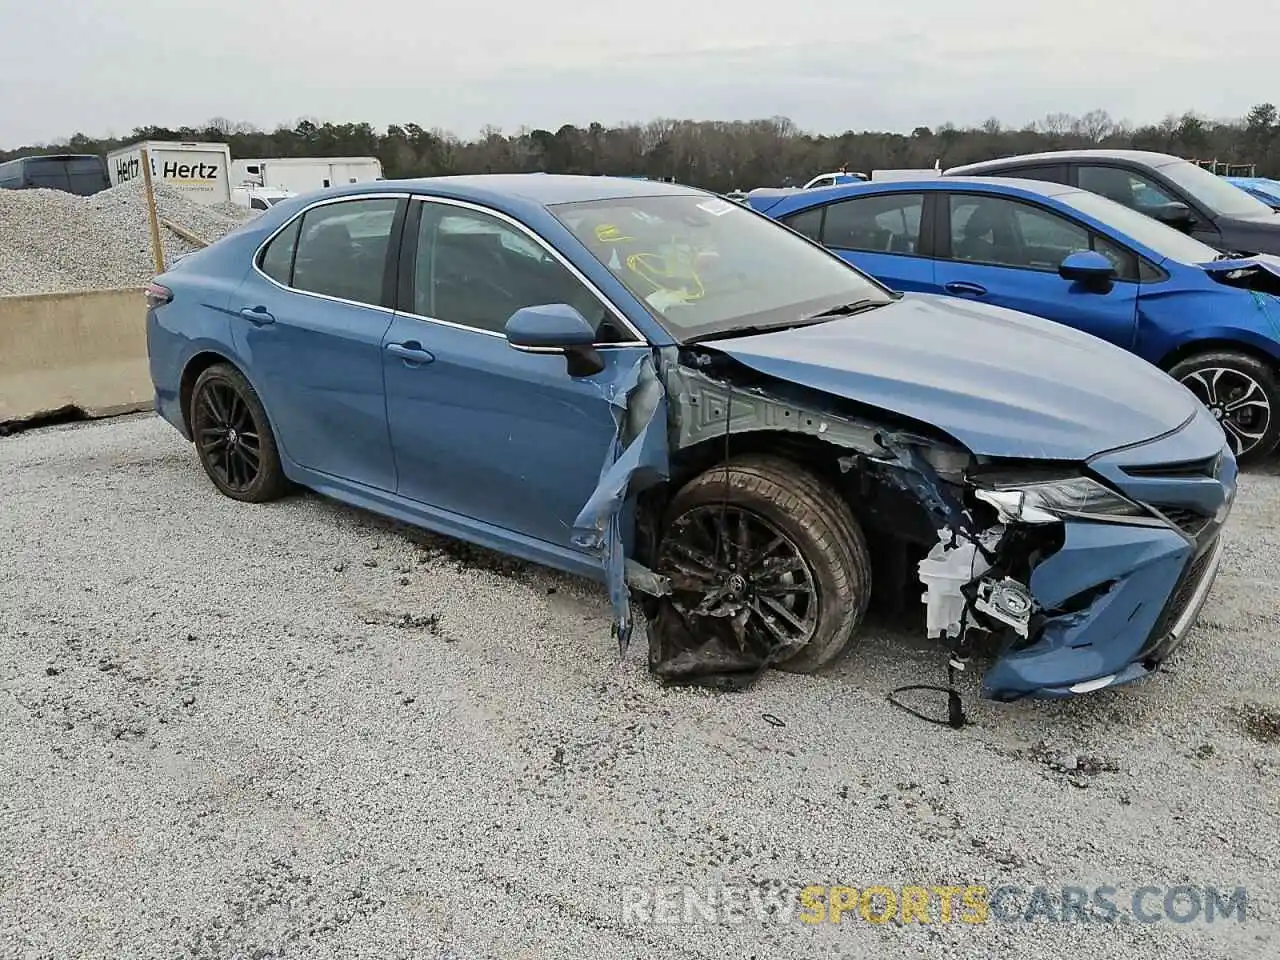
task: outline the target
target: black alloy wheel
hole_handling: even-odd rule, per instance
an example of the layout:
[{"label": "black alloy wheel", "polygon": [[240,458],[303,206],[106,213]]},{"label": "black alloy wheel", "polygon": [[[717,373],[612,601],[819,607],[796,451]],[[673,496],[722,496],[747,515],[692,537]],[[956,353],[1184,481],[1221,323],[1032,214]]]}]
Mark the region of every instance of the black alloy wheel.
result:
[{"label": "black alloy wheel", "polygon": [[736,457],[693,478],[677,493],[668,506],[655,569],[672,582],[672,602],[693,637],[725,626],[741,652],[750,651],[783,671],[811,673],[834,661],[848,647],[864,617],[871,590],[870,556],[863,532],[842,495],[832,484],[799,463],[774,455],[754,454]]},{"label": "black alloy wheel", "polygon": [[202,372],[193,389],[190,408],[191,433],[202,465],[213,483],[226,496],[246,502],[262,502],[277,498],[287,491],[288,482],[283,473],[275,440],[260,399],[243,375],[229,364],[217,364]]},{"label": "black alloy wheel", "polygon": [[1272,452],[1280,441],[1280,384],[1273,369],[1253,356],[1232,351],[1217,351],[1188,358],[1175,366],[1170,373],[1192,392],[1220,423],[1232,451],[1241,463],[1254,462]]}]

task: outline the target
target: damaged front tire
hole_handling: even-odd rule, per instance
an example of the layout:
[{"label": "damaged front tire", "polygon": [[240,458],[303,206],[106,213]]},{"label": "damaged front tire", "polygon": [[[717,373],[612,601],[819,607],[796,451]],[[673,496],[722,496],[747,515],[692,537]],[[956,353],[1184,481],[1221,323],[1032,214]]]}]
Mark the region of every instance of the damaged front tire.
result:
[{"label": "damaged front tire", "polygon": [[672,657],[667,679],[690,679],[698,669],[743,674],[769,667],[809,674],[830,663],[845,649],[865,615],[871,592],[870,556],[863,532],[840,493],[829,483],[790,459],[767,455],[745,455],[709,469],[685,485],[669,504],[656,569],[672,582],[668,613],[679,619],[679,633],[702,648],[701,656],[685,650]]}]

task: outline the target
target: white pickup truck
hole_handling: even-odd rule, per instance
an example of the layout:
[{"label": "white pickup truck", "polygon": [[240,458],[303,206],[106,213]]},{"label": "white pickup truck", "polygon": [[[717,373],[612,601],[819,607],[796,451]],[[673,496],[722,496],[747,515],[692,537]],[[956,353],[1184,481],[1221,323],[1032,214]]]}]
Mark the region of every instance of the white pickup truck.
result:
[{"label": "white pickup truck", "polygon": [[231,189],[231,203],[259,211],[264,211],[279,201],[297,195],[295,192],[277,188],[264,187],[250,183],[246,183]]}]

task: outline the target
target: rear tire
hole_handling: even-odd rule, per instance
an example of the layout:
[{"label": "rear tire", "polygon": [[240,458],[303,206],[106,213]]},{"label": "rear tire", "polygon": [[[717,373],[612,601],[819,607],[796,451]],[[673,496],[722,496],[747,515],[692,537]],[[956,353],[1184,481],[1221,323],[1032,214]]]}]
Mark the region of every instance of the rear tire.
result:
[{"label": "rear tire", "polygon": [[240,371],[230,364],[220,363],[202,371],[193,388],[189,412],[191,432],[202,467],[218,490],[230,498],[244,502],[259,503],[276,499],[287,493],[290,485],[282,469],[278,449],[264,408],[256,392]]},{"label": "rear tire", "polygon": [[1215,350],[1195,355],[1179,362],[1170,369],[1169,374],[1189,388],[1219,420],[1238,461],[1242,464],[1254,463],[1272,453],[1280,442],[1280,380],[1272,366],[1248,354],[1227,350]]},{"label": "rear tire", "polygon": [[[673,563],[679,557],[683,571],[691,568],[686,546],[693,546],[705,560],[709,558],[707,530],[714,538],[716,557],[724,556],[723,568],[704,581],[725,584],[735,576],[746,583],[738,595],[753,611],[747,625],[772,640],[777,629],[808,638],[772,665],[788,672],[813,673],[836,659],[848,646],[865,615],[871,592],[870,556],[863,531],[839,493],[827,482],[791,460],[771,455],[744,455],[712,468],[685,484],[670,503],[658,552],[658,572],[689,582]],[[753,555],[780,539],[783,543],[766,559],[752,563]],[[748,549],[741,549],[741,519],[746,519]]]}]

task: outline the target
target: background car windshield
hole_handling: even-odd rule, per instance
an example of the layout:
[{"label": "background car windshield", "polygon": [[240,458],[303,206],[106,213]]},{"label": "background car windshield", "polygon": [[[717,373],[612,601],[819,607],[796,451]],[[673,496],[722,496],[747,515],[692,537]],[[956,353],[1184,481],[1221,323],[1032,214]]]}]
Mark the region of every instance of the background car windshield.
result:
[{"label": "background car windshield", "polygon": [[1189,161],[1179,161],[1158,168],[1160,173],[1182,188],[1211,212],[1217,215],[1232,217],[1270,217],[1275,214],[1268,206],[1239,188],[1207,170]]},{"label": "background car windshield", "polygon": [[1196,239],[1144,214],[1094,193],[1083,191],[1076,191],[1057,195],[1056,199],[1107,225],[1119,233],[1148,248],[1163,257],[1185,264],[1209,263],[1218,258],[1219,252]]},{"label": "background car windshield", "polygon": [[551,211],[643,303],[675,338],[683,339],[747,327],[788,324],[825,309],[860,300],[889,301],[888,291],[838,258],[774,222],[722,198],[694,194],[623,198],[555,205]]}]

